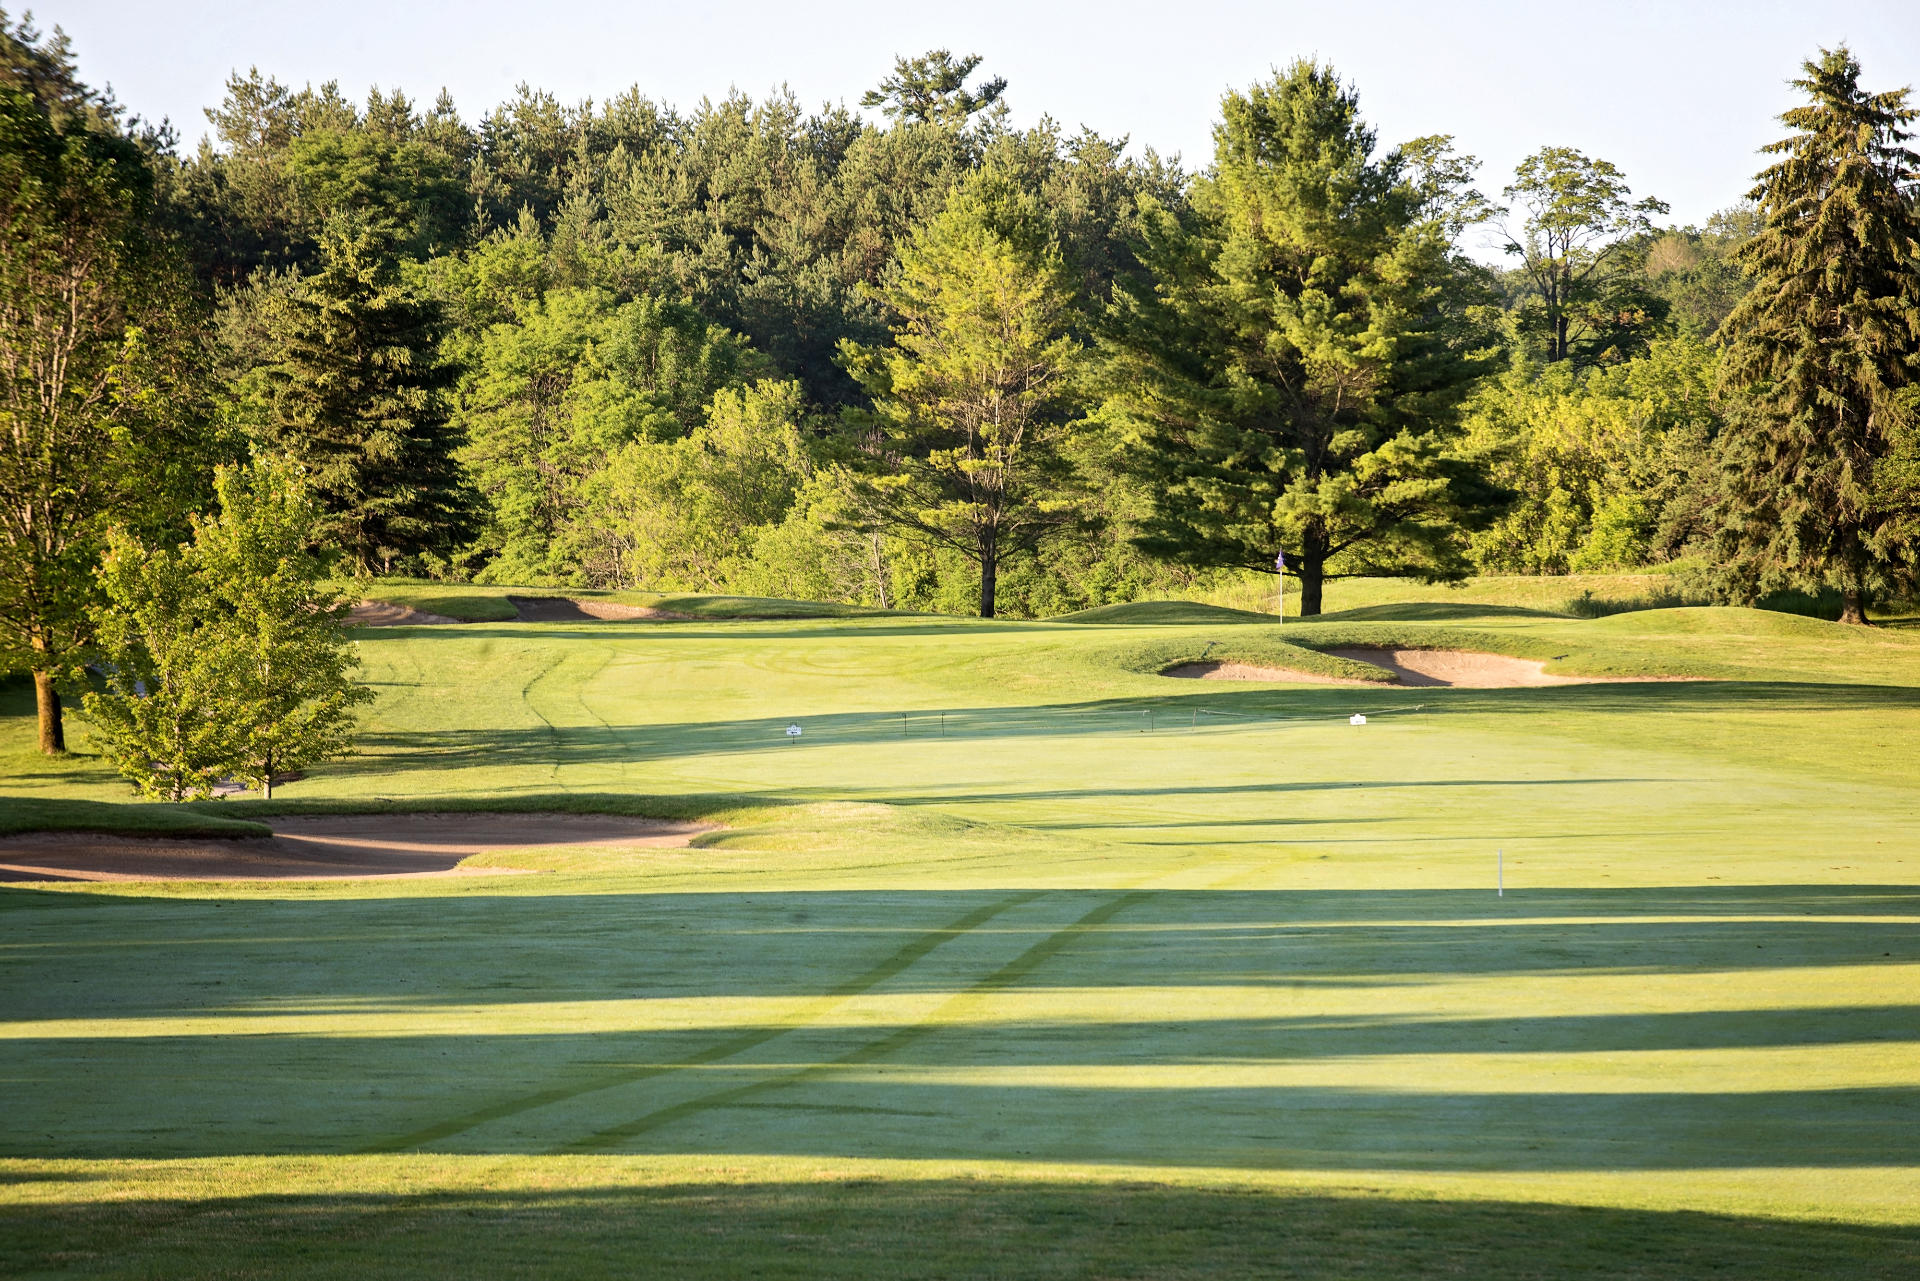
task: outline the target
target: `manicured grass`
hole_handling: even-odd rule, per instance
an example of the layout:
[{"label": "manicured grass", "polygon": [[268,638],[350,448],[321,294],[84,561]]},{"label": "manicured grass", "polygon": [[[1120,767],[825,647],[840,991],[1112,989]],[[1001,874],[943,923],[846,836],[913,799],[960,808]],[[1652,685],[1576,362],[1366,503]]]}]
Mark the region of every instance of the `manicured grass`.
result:
[{"label": "manicured grass", "polygon": [[507,597],[558,597],[636,605],[707,620],[750,618],[758,619],[837,618],[888,616],[890,612],[832,603],[737,596],[699,595],[542,587],[488,586],[443,583],[422,579],[381,578],[364,585],[364,596],[466,622],[512,621],[519,616]]},{"label": "manicured grass", "polygon": [[[1920,722],[1920,636],[1747,611],[1678,609],[1586,620],[1421,603],[1278,629],[1206,615],[1027,625],[907,617],[659,624],[493,624],[361,634],[367,673],[380,691],[363,754],[260,801],[195,807],[232,818],[339,808],[609,810],[720,821],[689,850],[558,850],[468,860],[537,874],[312,884],[71,886],[0,891],[0,1272],[12,1275],[597,1275],[615,1268],[691,1275],[1216,1276],[1909,1276],[1920,1257],[1920,848],[1912,823]],[[1160,656],[1217,643],[1265,653],[1346,643],[1467,644],[1552,660],[1550,671],[1694,673],[1709,681],[1484,691],[1218,685],[1145,675]],[[11,772],[0,789],[44,806],[116,800],[125,792],[87,757]],[[28,722],[0,721],[0,762],[28,762]]]},{"label": "manicured grass", "polygon": [[238,838],[270,835],[270,828],[265,824],[215,812],[200,812],[185,806],[142,805],[48,797],[0,796],[0,836],[29,832],[90,832],[176,838]]}]

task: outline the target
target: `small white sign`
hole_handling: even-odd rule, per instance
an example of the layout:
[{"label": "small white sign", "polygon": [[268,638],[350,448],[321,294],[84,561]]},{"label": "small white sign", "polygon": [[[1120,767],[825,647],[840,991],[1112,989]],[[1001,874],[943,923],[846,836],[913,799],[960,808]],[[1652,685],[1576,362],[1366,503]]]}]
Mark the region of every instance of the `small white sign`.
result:
[{"label": "small white sign", "polygon": [[1367,717],[1363,714],[1354,714],[1349,718],[1349,724],[1357,726],[1367,724]]},{"label": "small white sign", "polygon": [[786,735],[792,738],[800,737],[803,733],[802,727],[796,723],[790,723],[786,729]]}]

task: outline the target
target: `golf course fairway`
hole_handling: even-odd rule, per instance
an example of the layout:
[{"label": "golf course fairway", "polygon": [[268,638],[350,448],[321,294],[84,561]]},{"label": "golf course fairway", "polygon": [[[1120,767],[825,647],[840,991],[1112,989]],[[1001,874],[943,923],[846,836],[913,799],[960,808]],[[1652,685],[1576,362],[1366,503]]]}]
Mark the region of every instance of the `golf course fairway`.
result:
[{"label": "golf course fairway", "polygon": [[[562,811],[697,822],[691,845],[503,847],[421,878],[20,882],[0,890],[0,1276],[1308,1276],[1915,1277],[1920,1258],[1920,629],[1851,627],[1744,609],[1666,609],[1583,620],[1512,607],[1406,604],[1275,626],[1203,607],[1146,606],[1039,624],[891,615],[370,628],[357,632],[372,705],[358,755],[258,800],[139,806],[96,757],[34,755],[30,696],[9,685],[0,730],[0,832],[323,814]],[[1505,653],[1598,683],[1491,689],[1175,680],[1157,671],[1214,659],[1283,666],[1295,644],[1307,676],[1355,672],[1319,649],[1424,648]]]}]

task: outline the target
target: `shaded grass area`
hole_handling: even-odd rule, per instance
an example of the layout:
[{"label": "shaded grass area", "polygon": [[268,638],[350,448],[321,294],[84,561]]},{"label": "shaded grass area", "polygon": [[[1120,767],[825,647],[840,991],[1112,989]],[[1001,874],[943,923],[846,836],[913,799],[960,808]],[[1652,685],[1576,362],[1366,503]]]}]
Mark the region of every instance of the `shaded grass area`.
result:
[{"label": "shaded grass area", "polygon": [[243,838],[270,835],[268,826],[231,814],[209,812],[198,807],[0,795],[0,836],[37,831],[94,833],[177,838]]},{"label": "shaded grass area", "polygon": [[[49,1202],[0,1210],[0,1269],[18,1277],[79,1272],[102,1278],[203,1275],[339,1278],[450,1275],[584,1277],[634,1272],[682,1277],[1005,1277],[1078,1278],[1427,1277],[1911,1277],[1920,1267],[1920,1235],[1910,1229],[1779,1221],[1750,1216],[1380,1195],[1374,1190],[1282,1191],[1245,1186],[1188,1187],[1141,1179],[1097,1183],[1045,1177],[887,1177],[892,1171],[812,1169],[784,1179],[675,1170],[661,1175],[613,1161],[465,1168],[412,1160],[329,1164],[302,1178],[300,1190],[251,1189],[262,1173],[256,1162],[182,1172],[146,1169],[105,1176],[111,1199]],[[61,1169],[0,1166],[0,1180],[43,1179],[59,1190]],[[214,1183],[196,1198],[178,1185]],[[367,1183],[397,1185],[389,1193],[360,1190]]]}]

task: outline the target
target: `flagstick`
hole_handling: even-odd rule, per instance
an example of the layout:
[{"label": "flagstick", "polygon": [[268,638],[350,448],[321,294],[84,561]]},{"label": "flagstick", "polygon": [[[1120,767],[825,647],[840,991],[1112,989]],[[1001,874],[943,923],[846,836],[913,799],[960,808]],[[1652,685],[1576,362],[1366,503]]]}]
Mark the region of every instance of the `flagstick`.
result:
[{"label": "flagstick", "polygon": [[1277,593],[1276,610],[1277,625],[1283,625],[1284,621],[1284,550],[1278,550],[1276,558]]}]

